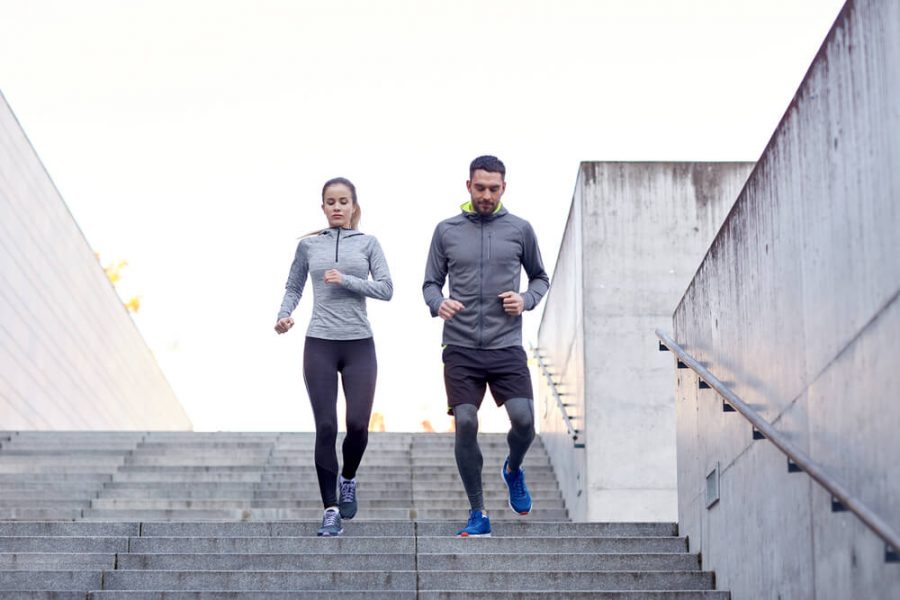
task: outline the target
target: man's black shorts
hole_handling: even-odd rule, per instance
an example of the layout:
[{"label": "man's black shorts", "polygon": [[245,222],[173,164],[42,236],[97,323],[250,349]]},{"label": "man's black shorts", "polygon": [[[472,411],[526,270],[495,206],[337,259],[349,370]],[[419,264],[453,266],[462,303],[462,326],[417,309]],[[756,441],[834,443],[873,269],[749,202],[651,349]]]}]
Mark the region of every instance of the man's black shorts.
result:
[{"label": "man's black shorts", "polygon": [[514,398],[533,398],[531,376],[527,363],[527,356],[521,345],[498,349],[477,349],[448,345],[443,349],[444,378],[448,401],[448,414],[453,415],[452,408],[461,404],[471,404],[480,407],[488,384],[497,405],[501,406],[505,401]]}]

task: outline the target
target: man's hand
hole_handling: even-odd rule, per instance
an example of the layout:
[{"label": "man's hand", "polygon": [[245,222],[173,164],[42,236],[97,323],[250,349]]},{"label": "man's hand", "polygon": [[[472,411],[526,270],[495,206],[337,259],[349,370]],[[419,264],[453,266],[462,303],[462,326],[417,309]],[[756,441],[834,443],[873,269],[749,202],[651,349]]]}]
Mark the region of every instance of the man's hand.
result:
[{"label": "man's hand", "polygon": [[466,307],[461,302],[451,299],[444,299],[439,308],[438,314],[444,321],[451,319],[459,312]]},{"label": "man's hand", "polygon": [[324,275],[324,282],[327,284],[336,284],[340,285],[342,281],[343,277],[341,272],[335,269],[331,269],[326,271]]},{"label": "man's hand", "polygon": [[497,296],[502,300],[504,311],[511,316],[519,316],[524,312],[525,306],[523,297],[519,294],[513,291],[508,291],[500,294]]},{"label": "man's hand", "polygon": [[279,334],[285,333],[292,328],[294,324],[294,320],[290,317],[286,317],[278,320],[275,326],[275,331]]}]

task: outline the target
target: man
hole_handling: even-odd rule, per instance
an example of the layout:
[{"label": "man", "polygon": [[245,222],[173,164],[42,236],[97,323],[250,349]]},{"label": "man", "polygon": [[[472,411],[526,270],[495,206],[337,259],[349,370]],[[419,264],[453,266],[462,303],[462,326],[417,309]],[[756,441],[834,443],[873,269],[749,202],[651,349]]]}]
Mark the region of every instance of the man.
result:
[{"label": "man", "polygon": [[[528,222],[509,213],[500,202],[506,188],[504,164],[494,156],[481,156],[472,161],[467,183],[470,201],[462,205],[462,214],[440,222],[435,229],[426,266],[423,294],[432,315],[443,318],[443,362],[449,414],[455,416],[455,458],[471,507],[467,525],[456,534],[462,537],[491,536],[490,520],[485,512],[481,474],[483,459],[477,440],[478,423],[477,412],[488,384],[498,406],[505,406],[512,425],[508,434],[509,454],[500,472],[509,490],[509,504],[513,511],[525,515],[531,511],[532,503],[521,466],[534,435],[533,395],[526,354],[522,346],[522,312],[535,308],[549,287],[549,278],[545,272],[534,231]],[[522,267],[528,276],[528,290],[518,293]],[[449,297],[443,297],[443,285],[449,275]]]}]

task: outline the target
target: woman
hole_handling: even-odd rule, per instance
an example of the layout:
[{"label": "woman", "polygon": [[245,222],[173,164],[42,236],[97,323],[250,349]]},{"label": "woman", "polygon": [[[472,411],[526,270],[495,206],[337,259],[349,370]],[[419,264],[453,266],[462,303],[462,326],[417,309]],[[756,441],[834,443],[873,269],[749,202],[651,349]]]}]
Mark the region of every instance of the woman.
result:
[{"label": "woman", "polygon": [[[373,404],[377,369],[376,355],[371,328],[366,315],[366,297],[390,301],[393,290],[390,274],[381,248],[375,237],[357,231],[361,213],[354,184],[344,178],[336,178],[325,182],[322,192],[322,209],[328,221],[328,228],[303,237],[298,244],[275,329],[278,334],[286,333],[295,325],[291,315],[298,303],[309,274],[313,282],[313,309],[304,348],[304,377],[314,416],[316,429],[315,463],[319,486],[325,510],[318,536],[339,536],[343,531],[341,518],[352,519],[357,512],[356,473],[367,444],[368,426]],[[346,401],[346,436],[342,445],[343,465],[339,478],[336,450],[337,422],[337,382],[339,372]],[[335,490],[340,483],[340,501]]]}]

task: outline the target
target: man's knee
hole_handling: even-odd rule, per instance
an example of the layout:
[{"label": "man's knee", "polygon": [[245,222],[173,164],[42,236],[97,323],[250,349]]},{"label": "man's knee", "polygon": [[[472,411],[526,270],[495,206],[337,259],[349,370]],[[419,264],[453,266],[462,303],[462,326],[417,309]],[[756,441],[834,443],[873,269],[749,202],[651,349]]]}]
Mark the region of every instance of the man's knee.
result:
[{"label": "man's knee", "polygon": [[513,430],[520,434],[533,434],[534,430],[534,418],[532,400],[528,398],[516,398],[509,400],[506,404],[511,426]]},{"label": "man's knee", "polygon": [[454,407],[455,426],[457,432],[464,435],[477,434],[478,428],[478,424],[477,407],[473,405],[464,404]]}]

